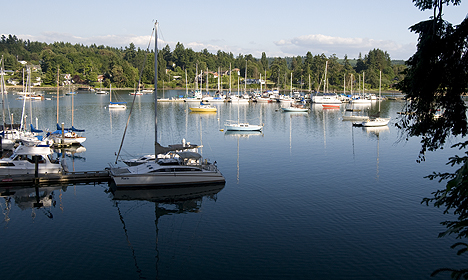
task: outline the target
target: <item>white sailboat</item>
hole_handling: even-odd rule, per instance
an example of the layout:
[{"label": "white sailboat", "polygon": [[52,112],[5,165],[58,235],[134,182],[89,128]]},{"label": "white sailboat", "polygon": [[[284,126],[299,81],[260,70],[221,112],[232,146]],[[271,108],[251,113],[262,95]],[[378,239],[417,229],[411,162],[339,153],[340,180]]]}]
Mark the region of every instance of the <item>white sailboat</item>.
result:
[{"label": "white sailboat", "polygon": [[310,109],[309,108],[307,105],[299,102],[293,102],[295,103],[291,103],[290,106],[286,107],[282,107],[281,110],[284,112],[309,112]]},{"label": "white sailboat", "polygon": [[108,92],[102,89],[102,81],[100,81],[100,89],[97,91],[95,91],[95,94],[108,94]]},{"label": "white sailboat", "polygon": [[0,84],[0,89],[2,96],[2,117],[3,115],[2,122],[3,120],[2,127],[1,137],[2,139],[1,148],[6,150],[10,150],[13,149],[15,143],[15,139],[9,139],[5,137],[6,124],[5,121],[5,96],[7,92],[5,88],[4,73],[4,63],[3,56],[2,54],[0,73],[1,77]]},{"label": "white sailboat", "polygon": [[65,128],[63,122],[60,126],[59,123],[59,78],[57,78],[57,128],[55,131],[46,133],[46,137],[52,140],[54,144],[59,145],[68,145],[81,144],[86,141],[86,137],[80,135],[75,132],[83,132],[86,130],[76,129],[74,126],[74,95],[71,96],[72,106],[71,105],[72,119],[71,118],[72,128]]},{"label": "white sailboat", "polygon": [[[225,179],[216,166],[216,162],[212,163],[202,159],[202,157],[199,153],[187,151],[177,152],[178,148],[170,147],[162,147],[157,141],[157,95],[155,94],[154,104],[155,112],[155,150],[156,160],[135,166],[127,167],[110,167],[110,173],[116,188],[131,188],[172,186],[177,187],[188,185],[215,184],[225,183]],[[154,28],[155,34],[155,55],[154,68],[158,70],[157,63],[157,21]],[[155,92],[157,92],[157,71],[155,71],[154,83],[155,85]]]},{"label": "white sailboat", "polygon": [[371,118],[368,120],[362,122],[362,126],[365,127],[376,127],[385,126],[389,124],[390,118],[384,118],[380,117],[380,110],[381,92],[381,70],[380,72],[379,91],[379,116],[375,118]]},{"label": "white sailboat", "polygon": [[110,84],[110,90],[109,94],[110,100],[108,107],[110,109],[127,109],[126,102],[112,102],[112,88]]},{"label": "white sailboat", "polygon": [[225,125],[225,131],[261,131],[263,128],[263,124],[261,125],[254,125],[250,124],[247,122],[240,122],[240,120],[239,105],[237,105],[238,112],[237,117],[238,115],[237,122],[231,120],[227,120],[224,125]]},{"label": "white sailboat", "polygon": [[326,63],[324,75],[324,81],[323,79],[324,85],[323,93],[322,95],[318,95],[312,96],[311,102],[313,103],[322,104],[341,104],[342,102],[338,97],[336,93],[330,94],[328,93],[326,89],[327,79],[327,75],[328,61],[326,61]]}]

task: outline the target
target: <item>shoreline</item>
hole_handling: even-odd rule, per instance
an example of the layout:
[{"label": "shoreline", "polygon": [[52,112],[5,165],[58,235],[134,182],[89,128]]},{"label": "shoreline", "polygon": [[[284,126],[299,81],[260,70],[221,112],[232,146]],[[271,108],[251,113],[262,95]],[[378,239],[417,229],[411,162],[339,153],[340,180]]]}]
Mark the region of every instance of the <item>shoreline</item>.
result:
[{"label": "shoreline", "polygon": [[[55,90],[58,88],[56,87],[48,86],[46,87],[31,87],[32,89],[39,90]],[[390,90],[383,90],[382,93],[401,93],[401,91],[388,89]],[[368,93],[378,94],[379,90],[377,89],[369,89],[365,91]],[[184,87],[178,87],[174,88],[165,88],[165,90],[186,90],[186,88]],[[21,86],[6,86],[6,89],[23,89],[23,87]],[[114,90],[136,90],[133,88],[111,88]],[[65,86],[61,86],[60,85],[59,90],[66,89],[69,87]],[[281,90],[278,91],[282,92],[288,92],[291,90],[285,89]],[[83,88],[88,87],[83,85],[84,86],[79,86],[76,88]],[[308,93],[307,89],[299,92]],[[111,90],[108,88],[101,88],[104,90]],[[341,94],[343,92],[339,91],[338,90],[337,94]],[[218,89],[210,89],[210,91],[215,91]],[[194,89],[189,88],[189,91],[192,91]],[[158,91],[163,89],[159,88],[158,87]],[[237,91],[237,88],[233,89],[233,90]],[[148,89],[155,89],[153,88],[145,88]],[[348,95],[351,92],[347,92]],[[223,89],[226,90],[228,89]]]}]

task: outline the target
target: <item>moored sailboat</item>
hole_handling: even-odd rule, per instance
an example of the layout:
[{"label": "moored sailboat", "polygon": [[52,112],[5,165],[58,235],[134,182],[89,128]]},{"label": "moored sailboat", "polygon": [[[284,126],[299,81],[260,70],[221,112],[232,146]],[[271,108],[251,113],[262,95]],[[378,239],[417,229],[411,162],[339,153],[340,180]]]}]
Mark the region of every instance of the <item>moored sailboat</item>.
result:
[{"label": "moored sailboat", "polygon": [[[211,163],[203,159],[199,153],[187,151],[175,152],[173,147],[162,147],[157,141],[157,94],[154,93],[155,127],[155,151],[156,159],[140,165],[128,167],[110,167],[110,174],[117,188],[132,188],[170,186],[178,187],[186,185],[196,185],[212,183],[214,184],[225,183],[225,178],[217,168],[215,163]],[[158,70],[157,63],[157,57],[158,53],[157,46],[157,21],[154,26],[155,38],[155,55],[154,68]],[[155,87],[155,93],[157,92],[157,71],[155,71],[154,83]]]},{"label": "moored sailboat", "polygon": [[112,88],[110,84],[110,90],[109,94],[110,100],[108,108],[111,109],[127,109],[126,102],[112,102]]}]

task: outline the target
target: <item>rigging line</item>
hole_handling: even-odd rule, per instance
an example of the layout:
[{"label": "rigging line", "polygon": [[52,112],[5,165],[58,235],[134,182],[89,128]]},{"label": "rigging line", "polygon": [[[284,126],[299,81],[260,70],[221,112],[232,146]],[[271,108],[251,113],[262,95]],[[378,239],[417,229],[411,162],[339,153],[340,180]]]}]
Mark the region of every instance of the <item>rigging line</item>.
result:
[{"label": "rigging line", "polygon": [[[133,100],[131,105],[129,114],[127,120],[127,121],[122,138],[118,153],[117,152],[115,163],[116,165],[122,148],[126,133],[130,119],[134,106],[137,94],[133,95]],[[153,28],[145,55],[145,59],[144,59],[142,68],[140,70],[138,84],[138,89],[140,88],[142,73],[145,67],[147,59],[147,57],[151,43],[153,35],[155,31],[155,27],[153,27]],[[156,68],[155,71],[155,75],[159,74],[158,73]],[[157,95],[157,92],[153,93]],[[158,85],[155,85],[155,89],[156,87]],[[155,55],[156,57],[156,52]]]}]

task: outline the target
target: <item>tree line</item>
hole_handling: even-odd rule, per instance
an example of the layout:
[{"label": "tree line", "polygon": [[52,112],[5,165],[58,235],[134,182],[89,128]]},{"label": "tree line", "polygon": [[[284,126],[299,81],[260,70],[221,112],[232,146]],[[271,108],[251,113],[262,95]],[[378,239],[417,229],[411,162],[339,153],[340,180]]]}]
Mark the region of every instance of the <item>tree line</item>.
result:
[{"label": "tree line", "polygon": [[[325,82],[329,91],[342,91],[345,85],[348,93],[352,83],[356,90],[365,74],[365,89],[378,89],[382,72],[381,84],[383,89],[389,89],[397,82],[404,78],[402,72],[406,67],[400,63],[393,63],[388,53],[379,49],[370,50],[363,58],[360,54],[357,59],[349,60],[346,55],[342,60],[335,55],[327,56],[323,54],[312,55],[309,51],[305,56],[289,57],[267,57],[264,51],[260,59],[250,55],[235,55],[220,50],[215,54],[205,49],[199,52],[184,47],[182,43],[178,43],[172,51],[168,44],[159,51],[158,60],[158,81],[166,87],[186,87],[186,81],[192,89],[197,75],[203,73],[202,78],[206,79],[207,71],[209,87],[216,88],[219,80],[212,74],[219,71],[225,73],[231,69],[239,69],[231,72],[231,76],[223,75],[220,82],[223,88],[228,88],[230,84],[236,89],[239,80],[243,83],[244,77],[266,81],[267,86],[282,89],[290,89],[292,81],[293,88],[305,90],[320,90]],[[96,86],[99,75],[103,75],[103,85],[107,87],[111,84],[116,87],[134,87],[138,82],[141,72],[141,83],[146,86],[154,84],[154,51],[137,48],[132,42],[126,48],[117,48],[93,44],[89,46],[61,42],[47,43],[19,39],[15,35],[2,36],[0,40],[0,52],[4,57],[6,70],[14,70],[13,77],[21,81],[21,70],[24,66],[18,61],[26,61],[32,65],[39,65],[41,70],[33,75],[40,76],[44,85],[56,87],[58,70],[63,74],[70,74],[74,83]],[[327,63],[327,82],[323,79]],[[248,85],[253,89],[260,85]],[[60,84],[65,76],[60,75]],[[196,79],[200,82],[206,80]]]}]

